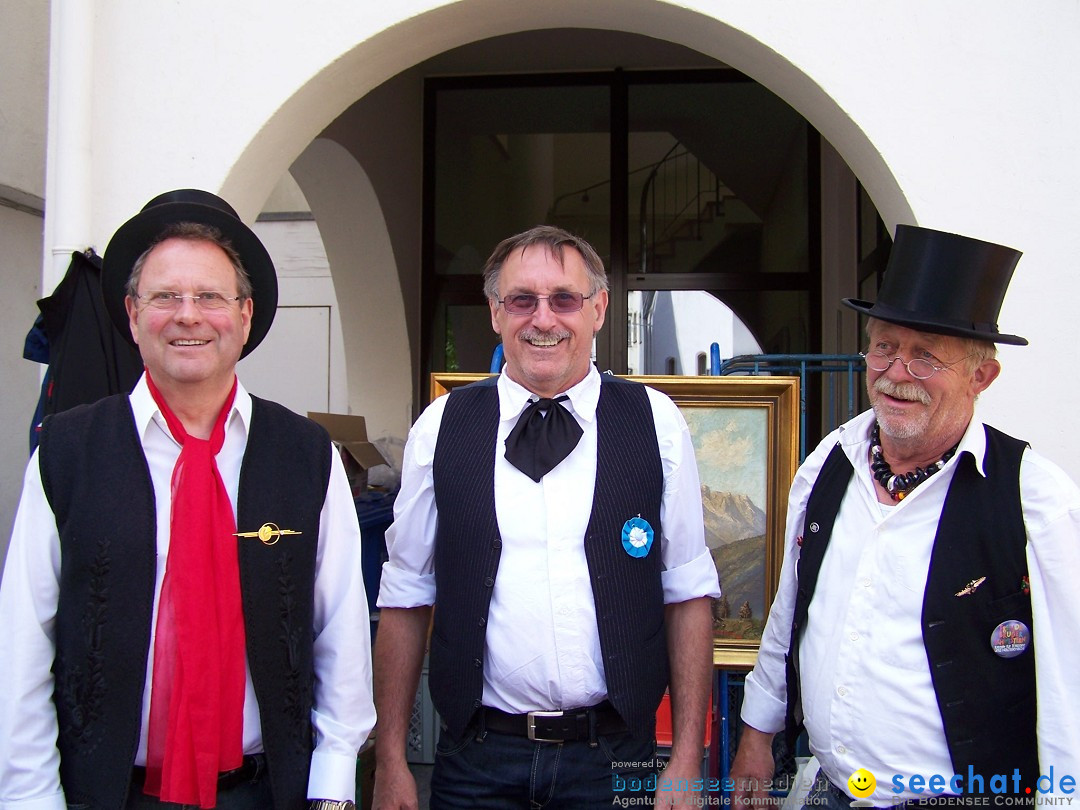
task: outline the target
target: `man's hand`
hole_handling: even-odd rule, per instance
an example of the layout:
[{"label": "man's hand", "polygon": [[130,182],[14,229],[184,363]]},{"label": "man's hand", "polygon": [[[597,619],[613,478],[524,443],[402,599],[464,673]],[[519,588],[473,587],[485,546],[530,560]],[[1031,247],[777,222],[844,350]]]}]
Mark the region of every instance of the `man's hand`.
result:
[{"label": "man's hand", "polygon": [[376,767],[373,796],[373,810],[418,810],[418,798],[416,782],[405,760],[384,763],[379,762]]},{"label": "man's hand", "polygon": [[702,776],[701,768],[704,750],[696,762],[672,758],[665,769],[658,774],[655,802],[655,808],[684,807],[700,807],[699,799],[700,791],[691,789],[681,790],[675,789],[680,786],[691,788],[700,787]]},{"label": "man's hand", "polygon": [[762,732],[747,725],[743,724],[738,750],[730,769],[730,777],[733,783],[731,798],[733,805],[746,802],[760,806],[770,803],[769,794],[775,770],[775,763],[772,750],[773,734]]}]

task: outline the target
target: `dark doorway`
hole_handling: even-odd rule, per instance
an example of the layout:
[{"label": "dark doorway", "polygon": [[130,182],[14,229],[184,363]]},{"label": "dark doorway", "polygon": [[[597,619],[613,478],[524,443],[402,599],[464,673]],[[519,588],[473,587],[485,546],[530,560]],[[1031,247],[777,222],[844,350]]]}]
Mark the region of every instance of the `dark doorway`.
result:
[{"label": "dark doorway", "polygon": [[749,345],[759,352],[810,352],[820,347],[820,236],[818,136],[805,119],[772,92],[733,69],[623,71],[427,79],[425,86],[425,182],[422,363],[424,378],[429,371],[486,372],[497,338],[491,331],[479,273],[485,258],[500,239],[542,222],[562,226],[588,239],[603,257],[610,276],[611,300],[606,324],[596,341],[597,366],[620,373],[698,373],[699,359],[715,339],[726,357]]}]

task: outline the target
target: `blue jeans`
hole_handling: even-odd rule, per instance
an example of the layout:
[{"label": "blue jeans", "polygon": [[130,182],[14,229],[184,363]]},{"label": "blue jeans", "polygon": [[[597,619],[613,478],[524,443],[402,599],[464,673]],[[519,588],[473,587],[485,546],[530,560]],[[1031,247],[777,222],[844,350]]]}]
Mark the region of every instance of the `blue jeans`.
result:
[{"label": "blue jeans", "polygon": [[531,741],[525,737],[488,732],[479,740],[475,732],[467,732],[457,739],[445,728],[440,732],[431,784],[431,810],[559,810],[611,809],[615,798],[653,794],[650,777],[656,774],[656,747],[653,739],[636,738],[627,733],[599,736],[595,748],[588,741],[556,743]]},{"label": "blue jeans", "polygon": [[811,808],[815,810],[850,810],[852,799],[845,795],[841,796],[839,791],[833,788],[823,773],[819,772],[816,781],[806,797],[804,807]]}]

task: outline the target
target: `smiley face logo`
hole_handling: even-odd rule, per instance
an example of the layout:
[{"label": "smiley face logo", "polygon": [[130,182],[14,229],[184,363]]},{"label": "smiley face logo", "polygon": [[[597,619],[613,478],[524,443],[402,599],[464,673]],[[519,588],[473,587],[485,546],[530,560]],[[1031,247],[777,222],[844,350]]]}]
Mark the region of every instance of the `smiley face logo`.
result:
[{"label": "smiley face logo", "polygon": [[851,774],[847,783],[849,793],[859,799],[864,799],[870,796],[876,790],[876,779],[872,773],[865,769],[860,769]]}]

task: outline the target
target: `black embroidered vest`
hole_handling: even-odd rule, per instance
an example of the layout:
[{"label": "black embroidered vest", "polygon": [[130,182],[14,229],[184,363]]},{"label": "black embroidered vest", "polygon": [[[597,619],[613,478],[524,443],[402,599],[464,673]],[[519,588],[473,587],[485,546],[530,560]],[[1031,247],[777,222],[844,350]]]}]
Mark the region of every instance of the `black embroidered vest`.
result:
[{"label": "black embroidered vest", "polygon": [[[948,491],[932,549],[921,617],[922,634],[954,771],[966,777],[969,768],[988,779],[995,774],[1011,775],[1019,767],[1023,786],[1033,786],[1039,774],[1036,737],[1034,639],[1027,649],[1015,658],[1001,658],[991,649],[991,635],[999,623],[1012,619],[1032,628],[1032,603],[1027,591],[1026,535],[1019,490],[1020,463],[1026,444],[986,425],[985,479],[978,471],[971,453],[962,454]],[[798,585],[787,664],[788,697],[787,734],[791,745],[803,724],[798,675],[798,647],[832,529],[854,469],[838,443],[824,463],[808,499],[803,529],[803,541],[797,571]],[[986,578],[970,595],[956,595],[981,576]]]},{"label": "black embroidered vest", "polygon": [[[663,490],[663,474],[650,403],[644,386],[603,374],[596,416],[598,429],[597,466],[593,506],[584,542],[593,592],[609,699],[635,735],[652,736],[656,711],[669,680],[660,556],[660,507]],[[452,733],[462,734],[482,702],[486,622],[499,562],[501,541],[495,513],[494,468],[499,409],[495,377],[451,392],[440,427],[432,469],[439,517],[434,562],[437,591],[430,659],[430,687],[434,704]],[[639,515],[653,527],[656,538],[648,555],[633,559],[623,548],[621,534],[625,521]],[[522,644],[528,644],[527,628],[522,630]]]},{"label": "black embroidered vest", "polygon": [[[61,542],[61,581],[56,621],[55,702],[59,724],[60,776],[68,803],[112,810],[124,807],[139,738],[146,665],[150,642],[156,562],[156,513],[152,482],[126,396],[116,396],[48,418],[41,433],[40,468],[44,490],[55,516]],[[260,709],[263,740],[276,810],[304,808],[312,747],[313,625],[314,572],[321,513],[332,460],[326,431],[278,405],[253,397],[250,432],[241,472],[238,496],[238,532],[256,531],[267,521],[299,532],[269,546],[254,538],[238,538],[247,656]]]}]

